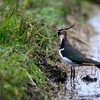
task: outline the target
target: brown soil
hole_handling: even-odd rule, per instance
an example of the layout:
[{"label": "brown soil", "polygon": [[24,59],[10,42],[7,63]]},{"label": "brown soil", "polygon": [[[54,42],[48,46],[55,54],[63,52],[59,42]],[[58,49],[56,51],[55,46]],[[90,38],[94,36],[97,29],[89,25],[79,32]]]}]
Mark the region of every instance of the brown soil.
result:
[{"label": "brown soil", "polygon": [[[93,55],[88,55],[88,52],[86,52],[90,49],[91,49],[89,45],[89,38],[93,36],[95,34],[97,34],[92,26],[88,23],[87,22],[83,23],[77,22],[73,28],[69,30],[68,30],[67,34],[68,32],[68,39],[70,43],[82,53],[87,57],[91,57]],[[61,60],[57,62],[56,61],[56,65],[57,65],[59,69],[61,69],[67,73],[67,76],[69,76],[70,72],[70,68],[67,64],[63,62],[59,55],[60,54],[57,54],[57,53],[59,49],[59,42],[57,43],[56,41],[55,45],[56,43],[56,47],[55,51],[57,55],[55,56],[59,56],[57,57]],[[68,17],[66,19],[69,24],[70,22],[70,25],[69,26],[73,24],[75,22],[74,17],[70,16],[66,16]],[[80,67],[76,67],[76,69],[75,67],[76,73],[82,69]],[[91,77],[86,78],[88,77],[85,78],[89,79],[88,78],[90,79]],[[61,89],[61,92],[59,92],[60,95],[62,91]]]},{"label": "brown soil", "polygon": [[[49,82],[47,87],[46,88],[47,93],[48,91],[49,97],[54,97],[59,95],[64,94],[64,92],[66,88],[65,89],[65,84],[60,84],[60,86],[56,84],[61,83],[65,83],[65,82],[67,79],[67,77],[70,73],[70,69],[68,65],[62,61],[58,53],[59,47],[59,43],[58,41],[60,40],[56,40],[54,44],[55,50],[54,48],[54,53],[51,57],[52,60],[54,56],[58,57],[58,59],[55,63],[55,65],[50,65],[47,61],[45,57],[46,54],[37,54],[41,57],[38,60],[41,62],[37,64],[38,66],[44,73],[47,78],[46,80]],[[86,56],[88,56],[87,51],[89,48],[89,38],[95,33],[96,33],[91,25],[90,25],[86,22],[84,23],[78,22],[77,21],[75,25],[72,29],[68,30],[68,39],[70,43],[80,51]],[[42,97],[41,96],[42,95],[37,93],[40,93],[37,91],[36,93],[35,88],[31,83],[28,83],[26,87],[28,88],[27,93],[28,95],[28,99],[34,97],[35,97],[37,98],[33,100],[41,100],[39,99],[43,100],[41,98],[44,98]],[[66,19],[69,24],[70,22],[70,25],[69,26],[73,24],[75,21],[74,17],[70,16],[67,16]],[[80,68],[76,68],[76,73],[79,69],[80,71]],[[44,68],[43,70],[41,66],[44,66]],[[39,95],[40,95],[40,97],[38,96]],[[34,92],[33,90],[34,88]]]}]

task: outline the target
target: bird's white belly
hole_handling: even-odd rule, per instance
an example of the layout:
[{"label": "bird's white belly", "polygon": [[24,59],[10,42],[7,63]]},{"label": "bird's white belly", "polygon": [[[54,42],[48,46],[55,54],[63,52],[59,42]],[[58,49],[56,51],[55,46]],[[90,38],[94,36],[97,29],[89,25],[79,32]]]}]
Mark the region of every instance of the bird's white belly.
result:
[{"label": "bird's white belly", "polygon": [[61,53],[62,50],[64,50],[64,48],[59,50],[59,54],[63,60],[64,61],[71,66],[76,66],[77,64],[73,62],[69,59],[67,57],[63,57]]}]

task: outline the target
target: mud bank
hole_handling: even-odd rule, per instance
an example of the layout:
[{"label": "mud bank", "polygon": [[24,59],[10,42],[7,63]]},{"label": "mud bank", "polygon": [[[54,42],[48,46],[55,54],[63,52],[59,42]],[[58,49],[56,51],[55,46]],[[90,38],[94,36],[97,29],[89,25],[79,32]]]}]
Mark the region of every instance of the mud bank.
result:
[{"label": "mud bank", "polygon": [[[76,75],[74,85],[75,83],[74,87],[75,88],[71,87],[70,80],[70,78],[67,79],[66,84],[66,90],[64,96],[60,96],[59,98],[52,99],[55,100],[84,100],[82,99],[87,100],[100,100],[100,70],[94,66],[82,66],[80,67],[76,67]],[[72,32],[76,33],[76,37],[75,35],[73,36],[69,36],[70,42],[84,54],[88,57],[98,61],[100,62],[100,24],[99,26],[100,20],[100,14],[96,14],[96,15],[90,18],[85,25],[81,25],[80,27],[82,28],[78,29],[77,30],[78,25],[77,24],[74,30],[71,31]],[[64,67],[66,71],[68,74],[69,77],[70,75],[70,68],[69,70],[68,65],[64,64],[64,62],[63,62],[58,66],[63,67]],[[85,39],[86,41],[88,45],[88,46],[85,45],[75,40],[75,38],[80,39],[82,38],[83,42]],[[88,78],[94,79],[94,81],[82,80],[88,76],[90,77]],[[78,32],[74,32],[75,29],[76,31]],[[79,37],[81,38],[76,38]],[[74,40],[73,38],[74,36]]]}]

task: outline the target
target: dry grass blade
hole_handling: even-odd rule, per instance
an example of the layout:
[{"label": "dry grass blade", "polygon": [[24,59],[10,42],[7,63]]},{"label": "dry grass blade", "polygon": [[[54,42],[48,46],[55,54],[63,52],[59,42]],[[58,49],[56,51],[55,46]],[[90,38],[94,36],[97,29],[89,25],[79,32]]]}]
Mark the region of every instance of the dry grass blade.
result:
[{"label": "dry grass blade", "polygon": [[36,86],[36,84],[33,80],[31,76],[27,71],[26,73],[27,75],[31,81],[33,86]]}]

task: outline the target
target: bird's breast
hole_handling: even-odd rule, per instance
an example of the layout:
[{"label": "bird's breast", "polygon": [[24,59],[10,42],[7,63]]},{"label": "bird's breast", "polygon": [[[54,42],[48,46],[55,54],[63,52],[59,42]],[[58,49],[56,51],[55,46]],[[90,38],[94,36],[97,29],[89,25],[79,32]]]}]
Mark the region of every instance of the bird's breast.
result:
[{"label": "bird's breast", "polygon": [[61,51],[65,49],[60,49],[59,52],[60,57],[65,61],[69,63],[73,62],[72,61],[66,57],[63,56],[61,52]]}]

